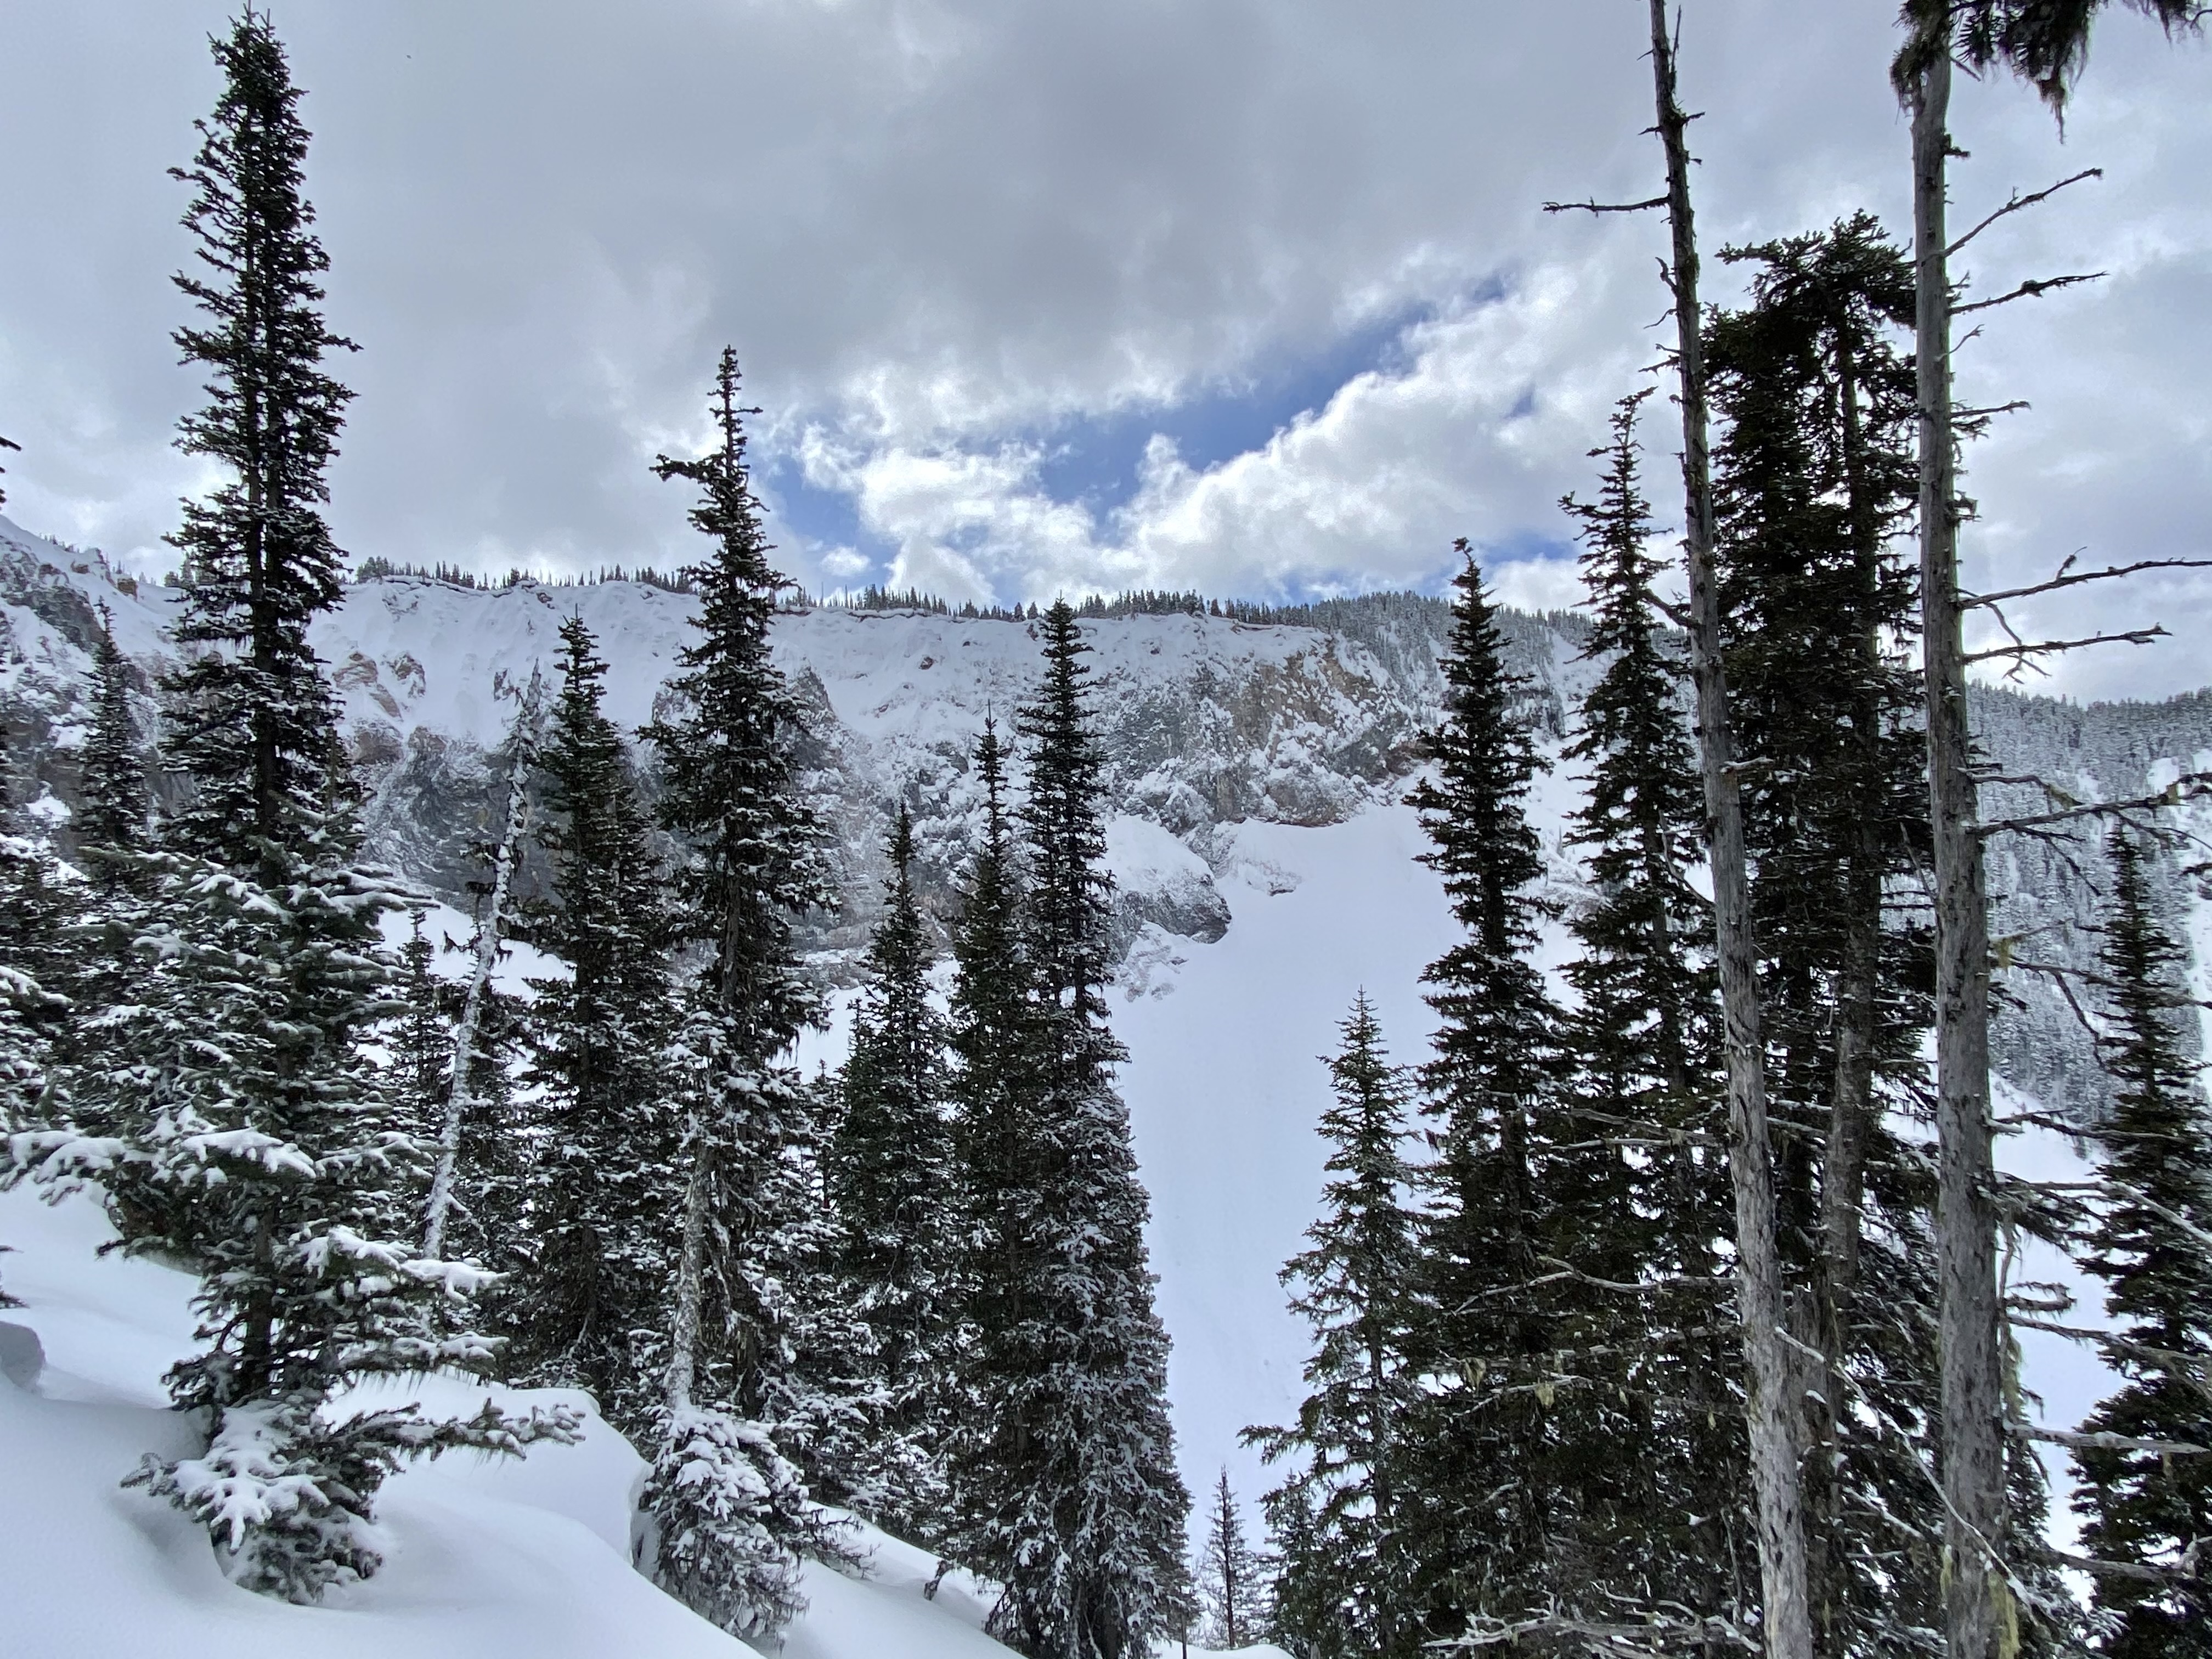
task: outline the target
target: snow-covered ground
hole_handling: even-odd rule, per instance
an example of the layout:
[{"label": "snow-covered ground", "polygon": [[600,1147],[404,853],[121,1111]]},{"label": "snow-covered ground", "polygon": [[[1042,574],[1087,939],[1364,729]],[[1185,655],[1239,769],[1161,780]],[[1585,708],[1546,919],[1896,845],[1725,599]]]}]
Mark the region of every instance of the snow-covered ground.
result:
[{"label": "snow-covered ground", "polygon": [[[379,1503],[386,1565],[373,1580],[333,1593],[325,1607],[293,1607],[234,1588],[222,1577],[204,1534],[167,1504],[118,1485],[147,1452],[176,1455],[188,1439],[185,1424],[167,1409],[161,1374],[191,1350],[191,1279],[164,1267],[96,1253],[112,1235],[94,1202],[81,1196],[51,1208],[20,1190],[0,1197],[0,1282],[26,1306],[0,1312],[0,1655],[25,1659],[294,1659],[305,1651],[329,1659],[736,1659],[751,1650],[693,1615],[633,1570],[628,1558],[629,1517],[644,1465],[578,1394],[495,1389],[439,1377],[419,1391],[427,1410],[467,1413],[489,1392],[514,1404],[567,1402],[587,1413],[580,1444],[537,1447],[523,1460],[450,1459],[408,1469],[387,1485]],[[872,1532],[872,1571],[864,1581],[810,1567],[807,1613],[787,1632],[783,1653],[797,1659],[1005,1659],[1006,1650],[980,1632],[986,1606],[971,1583],[952,1575],[933,1600],[922,1595],[936,1565],[927,1553]]]}]

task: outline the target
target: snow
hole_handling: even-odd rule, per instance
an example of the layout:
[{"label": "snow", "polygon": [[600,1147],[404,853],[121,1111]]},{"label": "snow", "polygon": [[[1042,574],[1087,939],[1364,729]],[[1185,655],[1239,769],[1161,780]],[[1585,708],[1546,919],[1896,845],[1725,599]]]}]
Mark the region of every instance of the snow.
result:
[{"label": "snow", "polygon": [[[1223,1464],[1248,1504],[1274,1482],[1237,1437],[1246,1425],[1288,1422],[1301,1398],[1309,1334],[1288,1310],[1276,1275],[1319,1212],[1325,1150],[1316,1125],[1330,1097],[1324,1056],[1358,991],[1367,991],[1395,1060],[1421,1059],[1435,1018],[1419,996],[1419,973],[1450,942],[1451,925],[1437,877],[1413,856],[1427,845],[1411,809],[1392,805],[1324,829],[1249,823],[1237,830],[1236,878],[1223,884],[1234,919],[1226,937],[1212,945],[1186,942],[1173,994],[1115,1007],[1115,1029],[1132,1054],[1120,1080],[1154,1212],[1150,1237],[1163,1316],[1175,1340],[1170,1376],[1183,1476],[1195,1492],[1208,1489]],[[1268,890],[1287,876],[1292,890]]]},{"label": "snow", "polygon": [[[173,1457],[191,1449],[188,1424],[167,1409],[161,1371],[192,1350],[190,1278],[151,1262],[97,1254],[113,1234],[93,1201],[82,1194],[50,1207],[23,1189],[0,1196],[0,1283],[27,1305],[0,1315],[0,1651],[29,1659],[138,1659],[154,1650],[174,1659],[736,1659],[754,1650],[698,1619],[632,1570],[628,1559],[629,1517],[644,1463],[574,1392],[487,1388],[454,1376],[427,1379],[411,1393],[434,1413],[471,1412],[488,1392],[516,1407],[565,1403],[587,1413],[583,1440],[574,1447],[538,1446],[524,1460],[449,1459],[408,1469],[384,1487],[378,1520],[390,1543],[383,1571],[313,1609],[284,1605],[237,1589],[222,1577],[204,1534],[167,1504],[118,1485],[147,1452]],[[786,1634],[790,1659],[984,1659],[1007,1651],[980,1632],[987,1602],[975,1584],[955,1575],[931,1601],[922,1595],[935,1563],[923,1553],[870,1531],[876,1570],[865,1582],[809,1567],[810,1610]]]}]

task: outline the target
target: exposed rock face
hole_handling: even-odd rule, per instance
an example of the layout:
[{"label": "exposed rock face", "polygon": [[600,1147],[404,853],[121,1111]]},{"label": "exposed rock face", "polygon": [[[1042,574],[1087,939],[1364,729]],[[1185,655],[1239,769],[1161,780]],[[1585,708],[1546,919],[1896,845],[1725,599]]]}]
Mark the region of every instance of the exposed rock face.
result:
[{"label": "exposed rock face", "polygon": [[[1239,859],[1235,825],[1250,820],[1305,825],[1334,823],[1403,790],[1438,706],[1449,610],[1437,599],[1385,594],[1311,606],[1312,626],[1254,626],[1214,617],[1142,616],[1085,623],[1112,815],[1108,833],[1123,947],[1160,957],[1140,940],[1220,939],[1231,920],[1218,885]],[[554,662],[560,622],[579,612],[599,638],[611,718],[633,728],[653,715],[689,632],[690,599],[637,583],[474,590],[417,577],[358,583],[313,635],[337,688],[368,799],[367,823],[375,853],[464,908],[504,802],[497,761],[518,687]],[[848,901],[840,914],[814,920],[807,942],[832,965],[864,940],[879,902],[889,822],[902,802],[915,817],[924,898],[947,914],[981,813],[970,757],[987,718],[1014,741],[1018,794],[1019,714],[1038,670],[1037,640],[1027,623],[927,614],[823,611],[779,617],[775,645],[803,712],[805,784],[830,833]],[[74,750],[82,738],[88,653],[104,603],[142,681],[146,732],[155,729],[154,678],[174,653],[164,634],[176,596],[110,580],[102,560],[25,535],[0,519],[0,691],[15,760],[64,807],[75,803]],[[2212,691],[2157,704],[2070,705],[1986,690],[1977,691],[1977,731],[2002,772],[2040,774],[2082,799],[2130,797],[2212,763]],[[2001,836],[1991,841],[1992,929],[2024,960],[2081,967],[2094,957],[2094,902],[2074,868],[2097,879],[2104,865],[2094,825],[2069,844]],[[2047,975],[2003,973],[1996,1062],[2006,1078],[2056,1107],[2094,1114],[2106,1097],[2091,1042]],[[1577,617],[1499,615],[1527,714],[1555,750],[1597,667],[1580,658],[1588,631]],[[1554,821],[1572,790],[1554,779],[1538,823],[1562,897],[1585,890]],[[2155,872],[2171,915],[2190,933],[2212,915],[2192,877],[2170,859]],[[2035,791],[1990,789],[1987,816],[2044,809]],[[2192,808],[2191,828],[2212,835],[2212,814]]]}]

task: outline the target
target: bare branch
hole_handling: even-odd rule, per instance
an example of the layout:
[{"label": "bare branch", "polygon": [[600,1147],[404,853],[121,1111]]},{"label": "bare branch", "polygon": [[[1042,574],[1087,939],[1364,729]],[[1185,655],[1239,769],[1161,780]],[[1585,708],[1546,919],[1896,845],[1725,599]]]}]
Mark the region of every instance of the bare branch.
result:
[{"label": "bare branch", "polygon": [[1995,605],[2006,601],[2043,594],[2087,582],[2121,578],[2150,569],[2173,568],[2212,568],[2212,560],[2188,559],[2152,559],[2095,571],[2067,574],[2066,567],[2074,562],[2070,557],[2054,578],[2045,582],[1988,594],[1960,594],[1961,609]]},{"label": "bare branch", "polygon": [[2147,644],[2168,635],[2160,624],[2147,628],[2083,637],[2077,639],[2016,644],[1966,653],[1963,659],[1967,665],[2007,657],[2023,662],[2027,657],[2055,653],[2106,643]]},{"label": "bare branch", "polygon": [[2083,1557],[2053,1549],[2050,1558],[2058,1565],[2096,1575],[2154,1583],[2189,1583],[2197,1577],[2197,1559],[2202,1540],[2194,1541],[2179,1565],[2172,1567],[2112,1561],[2097,1558]]},{"label": "bare branch", "polygon": [[1992,212],[1948,246],[1945,254],[1946,258],[1955,256],[1983,232],[2007,216],[2042,202],[2065,187],[2088,179],[2103,177],[2103,169],[2093,167],[2042,190],[2023,196],[2014,191],[2003,205]]},{"label": "bare branch", "polygon": [[1978,836],[2025,829],[2089,817],[2125,817],[2128,813],[2155,811],[2212,793],[2212,773],[2198,772],[2182,775],[2159,793],[2121,801],[2081,805],[2041,815],[1988,821],[1976,827]]},{"label": "bare branch", "polygon": [[1954,421],[1984,420],[1997,415],[2026,410],[2033,407],[2027,399],[2015,399],[2002,404],[1988,406],[1955,406],[1952,411]]},{"label": "bare branch", "polygon": [[1663,195],[1643,201],[1626,204],[1601,204],[1595,201],[1575,203],[1548,202],[1543,204],[1543,211],[1549,213],[1579,210],[1596,214],[1635,212],[1666,208],[1669,199]]},{"label": "bare branch", "polygon": [[1991,299],[1953,307],[1951,314],[1954,317],[1995,307],[2020,299],[2036,297],[2050,291],[2100,279],[2109,273],[2100,271],[2092,273],[2071,274],[2047,279],[2027,279],[2009,293]]},{"label": "bare branch", "polygon": [[2154,1451],[2165,1455],[2212,1455],[2212,1448],[2187,1442],[2138,1438],[2106,1432],[2082,1433],[2043,1428],[2016,1421],[2007,1425],[2016,1437],[2079,1449]]}]

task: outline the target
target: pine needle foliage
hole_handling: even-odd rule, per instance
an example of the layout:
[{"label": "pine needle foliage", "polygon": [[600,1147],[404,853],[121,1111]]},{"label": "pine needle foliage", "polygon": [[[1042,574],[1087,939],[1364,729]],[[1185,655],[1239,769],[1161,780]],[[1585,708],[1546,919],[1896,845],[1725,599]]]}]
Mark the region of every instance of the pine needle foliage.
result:
[{"label": "pine needle foliage", "polygon": [[1619,1207],[1620,1171],[1601,1153],[1571,1154],[1553,1109],[1561,1077],[1560,1022],[1534,959],[1540,925],[1554,910],[1538,890],[1544,863],[1522,805],[1541,761],[1517,703],[1524,686],[1508,669],[1480,573],[1462,541],[1442,721],[1431,743],[1431,769],[1409,796],[1432,843],[1422,860],[1438,871],[1462,937],[1423,975],[1441,1024],[1422,1077],[1424,1112],[1437,1120],[1435,1158],[1422,1171],[1425,1214],[1420,1293],[1429,1307],[1415,1343],[1423,1389],[1404,1428],[1407,1463],[1398,1499],[1413,1582],[1407,1603],[1432,1640],[1547,1611],[1571,1588],[1561,1547],[1583,1524],[1569,1449],[1583,1443],[1574,1417],[1589,1396],[1559,1386],[1553,1350],[1581,1347],[1534,1282],[1558,1253],[1568,1194],[1582,1214]]},{"label": "pine needle foliage", "polygon": [[882,1487],[869,1516],[902,1537],[930,1538],[945,1500],[943,1453],[956,1413],[948,1383],[953,1364],[954,1234],[945,1101],[946,1028],[931,998],[932,944],[913,882],[914,841],[910,816],[902,805],[890,837],[885,912],[871,942],[848,1060],[842,1073],[842,1110],[825,1163],[840,1228],[838,1272],[871,1338],[866,1372],[884,1402],[871,1427],[871,1483]]},{"label": "pine needle foliage", "polygon": [[[2085,1432],[2145,1441],[2212,1447],[2212,1116],[2184,1044],[2180,1021],[2191,1017],[2183,982],[2186,956],[2154,908],[2143,841],[2123,826],[2107,838],[2113,883],[2100,969],[2108,1024],[2105,1062],[2115,1083],[2112,1113],[2096,1131],[2106,1193],[2082,1265],[2106,1283],[2106,1310],[2122,1340],[2108,1360],[2124,1380],[2083,1424]],[[2075,1505],[2087,1553],[2100,1559],[2175,1574],[2166,1581],[2097,1575],[2094,1607],[2106,1626],[2100,1651],[2125,1659],[2212,1655],[2212,1601],[2203,1563],[2212,1541],[2212,1454],[2175,1455],[2148,1449],[2094,1448],[2076,1450]]]},{"label": "pine needle foliage", "polygon": [[1310,1248],[1287,1262],[1280,1276],[1291,1291],[1291,1310],[1311,1326],[1315,1346],[1303,1373],[1310,1391],[1292,1426],[1250,1431],[1268,1462],[1289,1461],[1287,1479],[1266,1501],[1279,1564],[1273,1595],[1276,1638],[1311,1656],[1410,1654],[1419,1644],[1418,1629],[1405,1610],[1410,1586],[1400,1516],[1401,1434],[1420,1389],[1411,1360],[1421,1266],[1421,1217],[1413,1206],[1419,1175],[1406,1158],[1413,1084],[1404,1069],[1389,1063],[1374,1011],[1363,992],[1342,1024],[1340,1049],[1328,1060],[1334,1095],[1318,1127],[1329,1147],[1322,1215],[1306,1232]]},{"label": "pine needle foliage", "polygon": [[[803,795],[796,754],[799,713],[771,658],[768,629],[787,580],[774,568],[750,477],[736,356],[723,350],[709,406],[718,443],[703,457],[658,459],[655,473],[698,488],[690,520],[711,546],[684,574],[698,602],[697,635],[668,685],[671,709],[644,732],[659,757],[661,823],[683,848],[674,877],[682,941],[706,959],[690,988],[676,1059],[683,1090],[684,1199],[665,1413],[646,1500],[660,1543],[650,1569],[665,1588],[732,1630],[773,1631],[795,1604],[799,1555],[849,1559],[833,1523],[768,1458],[770,1447],[808,1479],[842,1487],[851,1476],[842,1429],[859,1408],[865,1336],[828,1291],[835,1242],[818,1202],[819,1112],[787,1055],[799,1032],[820,1020],[820,997],[791,944],[794,917],[836,903],[822,830]],[[720,1450],[713,1458],[692,1455],[702,1434]]]},{"label": "pine needle foliage", "polygon": [[1224,1467],[1218,1476],[1206,1518],[1204,1543],[1196,1575],[1200,1596],[1206,1614],[1206,1640],[1214,1649],[1232,1652],[1255,1644],[1261,1639],[1268,1598],[1265,1565],[1246,1540],[1242,1513]]},{"label": "pine needle foliage", "polygon": [[551,871],[550,891],[533,918],[534,943],[567,964],[568,973],[533,981],[528,1079],[535,1087],[526,1263],[499,1299],[503,1322],[514,1339],[518,1375],[537,1384],[587,1388],[608,1419],[633,1438],[645,1438],[658,1401],[673,1255],[666,1240],[676,1189],[676,1108],[663,1054],[677,1024],[671,955],[674,933],[646,811],[639,799],[621,733],[602,709],[606,665],[586,623],[574,616],[562,624],[562,680],[538,759],[545,811],[538,834]]}]

